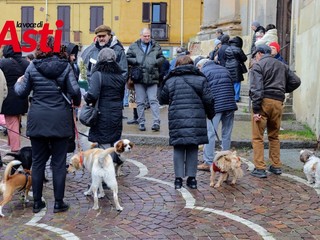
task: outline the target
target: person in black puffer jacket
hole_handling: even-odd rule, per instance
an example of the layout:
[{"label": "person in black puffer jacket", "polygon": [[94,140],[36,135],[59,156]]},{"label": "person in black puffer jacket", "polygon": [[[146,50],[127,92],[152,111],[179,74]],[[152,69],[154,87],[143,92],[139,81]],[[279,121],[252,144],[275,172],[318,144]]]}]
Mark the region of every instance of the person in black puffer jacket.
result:
[{"label": "person in black puffer jacket", "polygon": [[[46,206],[45,202],[41,200],[44,180],[44,174],[46,163],[51,155],[51,163],[53,174],[53,186],[55,202],[54,207],[54,213],[68,211],[69,205],[63,201],[64,197],[66,173],[66,157],[69,138],[73,135],[72,120],[73,122],[71,100],[74,106],[79,106],[81,102],[81,92],[70,65],[68,62],[65,47],[62,47],[60,52],[54,52],[54,37],[48,36],[46,44],[50,52],[43,52],[38,44],[35,56],[37,57],[29,65],[23,77],[20,77],[15,85],[15,92],[19,97],[26,98],[33,90],[33,95],[27,120],[27,129],[26,133],[31,141],[33,158],[32,169],[32,184],[34,203],[32,212],[37,213]],[[65,98],[62,93],[67,97]]]},{"label": "person in black puffer jacket", "polygon": [[[98,53],[98,60],[93,70],[91,80],[88,91],[84,96],[84,98],[87,104],[95,104],[99,98],[98,104],[99,114],[97,125],[90,127],[88,140],[92,142],[97,142],[101,148],[108,148],[121,138],[122,130],[122,110],[124,93],[126,78],[121,73],[121,68],[116,62],[116,55],[113,49],[105,48]],[[115,154],[112,159],[117,162],[117,155]]]},{"label": "person in black puffer jacket", "polygon": [[14,85],[19,77],[23,75],[25,71],[29,64],[29,62],[22,58],[22,52],[13,52],[13,48],[10,44],[4,47],[3,52],[4,59],[1,59],[0,64],[0,68],[3,72],[6,79],[6,81],[8,92],[7,96],[2,103],[1,114],[4,114],[6,123],[6,127],[8,128],[8,144],[12,152],[16,152],[20,150],[20,136],[18,135],[20,127],[21,115],[27,113],[28,109],[28,97],[20,98],[15,94],[14,89]]},{"label": "person in black puffer jacket", "polygon": [[225,52],[225,56],[226,62],[225,66],[229,71],[231,75],[234,87],[235,93],[235,98],[236,102],[239,102],[240,100],[241,80],[242,81],[244,80],[243,75],[241,68],[240,63],[244,63],[247,59],[247,57],[243,51],[242,48],[243,44],[243,40],[240,37],[236,36],[229,41],[230,45],[226,50]]},{"label": "person in black puffer jacket", "polygon": [[197,183],[196,178],[198,158],[198,145],[208,143],[206,116],[211,120],[214,116],[213,96],[208,86],[207,79],[193,64],[192,59],[188,56],[183,56],[177,59],[176,68],[170,72],[165,81],[160,97],[160,103],[165,104],[169,104],[168,112],[169,130],[169,144],[174,147],[174,155],[173,159],[174,163],[175,180],[174,184],[176,189],[182,188],[182,178],[188,175],[187,186],[193,189],[197,189]]}]

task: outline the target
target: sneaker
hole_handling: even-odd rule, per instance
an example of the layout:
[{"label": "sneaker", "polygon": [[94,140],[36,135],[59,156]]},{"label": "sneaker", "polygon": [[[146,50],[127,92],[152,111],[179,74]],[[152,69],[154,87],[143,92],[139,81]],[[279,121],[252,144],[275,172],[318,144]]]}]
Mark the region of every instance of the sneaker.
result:
[{"label": "sneaker", "polygon": [[142,123],[140,124],[139,125],[139,130],[142,131],[146,131],[145,125],[146,124]]},{"label": "sneaker", "polygon": [[267,174],[265,170],[263,169],[257,169],[255,168],[251,173],[252,176],[260,178],[267,178]]},{"label": "sneaker", "polygon": [[151,129],[154,131],[159,131],[160,129],[160,125],[158,124],[153,124]]},{"label": "sneaker", "polygon": [[132,119],[128,121],[127,120],[127,124],[131,125],[134,124],[139,124],[137,120],[138,119]]},{"label": "sneaker", "polygon": [[203,163],[197,166],[197,168],[198,170],[203,171],[210,171],[210,165],[206,164],[207,163]]},{"label": "sneaker", "polygon": [[268,171],[276,175],[281,175],[282,173],[282,169],[280,168],[276,168],[271,165],[270,166],[268,170],[270,170]]}]

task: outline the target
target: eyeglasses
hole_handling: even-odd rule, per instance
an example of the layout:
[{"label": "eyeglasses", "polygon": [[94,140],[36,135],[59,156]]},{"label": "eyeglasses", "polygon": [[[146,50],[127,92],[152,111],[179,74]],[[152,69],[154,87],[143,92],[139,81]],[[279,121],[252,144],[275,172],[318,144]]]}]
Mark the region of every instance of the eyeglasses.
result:
[{"label": "eyeglasses", "polygon": [[97,35],[97,38],[102,38],[106,37],[106,35]]}]

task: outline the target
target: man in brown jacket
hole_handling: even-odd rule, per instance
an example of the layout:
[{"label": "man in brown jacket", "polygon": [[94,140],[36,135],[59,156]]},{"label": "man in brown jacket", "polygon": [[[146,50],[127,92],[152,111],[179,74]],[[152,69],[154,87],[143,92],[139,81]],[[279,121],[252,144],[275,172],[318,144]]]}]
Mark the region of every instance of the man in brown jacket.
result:
[{"label": "man in brown jacket", "polygon": [[255,168],[250,174],[259,178],[267,178],[266,169],[267,167],[264,160],[264,131],[267,129],[269,144],[269,159],[271,163],[269,167],[269,171],[277,175],[282,174],[281,166],[279,133],[282,115],[283,106],[283,102],[285,98],[285,93],[291,92],[300,86],[300,78],[293,73],[286,64],[279,61],[271,56],[271,48],[268,46],[263,44],[258,46],[253,54],[257,62],[253,66],[250,72],[250,97],[252,101],[253,120],[252,121],[252,134],[253,160]]}]

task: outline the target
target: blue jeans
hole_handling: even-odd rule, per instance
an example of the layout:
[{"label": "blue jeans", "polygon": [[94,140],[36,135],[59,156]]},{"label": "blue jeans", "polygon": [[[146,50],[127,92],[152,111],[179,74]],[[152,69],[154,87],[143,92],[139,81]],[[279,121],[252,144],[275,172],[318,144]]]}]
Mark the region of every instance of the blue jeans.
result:
[{"label": "blue jeans", "polygon": [[233,85],[234,83],[235,98],[236,101],[240,101],[240,96],[241,86],[241,82],[234,82]]},{"label": "blue jeans", "polygon": [[145,123],[145,100],[147,96],[149,98],[148,99],[153,118],[153,124],[160,124],[160,112],[159,103],[157,97],[157,84],[150,85],[140,84],[135,84],[135,89],[137,108],[138,116],[138,120],[139,124]]},{"label": "blue jeans", "polygon": [[233,127],[234,119],[234,111],[224,111],[226,112],[216,113],[215,117],[211,120],[207,120],[207,126],[209,143],[204,145],[204,149],[203,158],[204,162],[209,165],[212,164],[213,160],[215,156],[215,142],[216,138],[215,129],[217,132],[220,121],[222,122],[222,137],[221,135],[222,143],[222,150],[229,150],[231,145],[231,136]]}]

